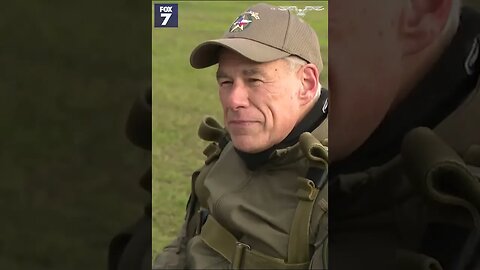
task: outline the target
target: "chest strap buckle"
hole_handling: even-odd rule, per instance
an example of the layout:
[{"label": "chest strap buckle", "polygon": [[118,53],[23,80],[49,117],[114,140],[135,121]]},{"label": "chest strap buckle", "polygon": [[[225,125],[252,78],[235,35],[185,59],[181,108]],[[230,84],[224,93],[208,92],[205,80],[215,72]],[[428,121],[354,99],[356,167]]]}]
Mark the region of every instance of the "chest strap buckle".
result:
[{"label": "chest strap buckle", "polygon": [[235,249],[233,257],[231,263],[232,269],[241,269],[242,267],[242,263],[244,259],[245,251],[247,250],[251,250],[251,247],[247,244],[237,241],[235,247]]}]

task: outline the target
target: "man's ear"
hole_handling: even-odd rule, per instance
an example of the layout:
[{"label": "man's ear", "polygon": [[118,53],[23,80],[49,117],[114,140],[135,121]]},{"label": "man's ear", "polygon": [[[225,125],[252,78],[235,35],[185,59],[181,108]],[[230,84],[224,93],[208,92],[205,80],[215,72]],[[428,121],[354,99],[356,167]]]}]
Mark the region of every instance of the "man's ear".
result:
[{"label": "man's ear", "polygon": [[399,29],[403,44],[403,54],[406,55],[418,53],[433,43],[440,36],[446,25],[453,6],[452,5],[453,0],[405,0],[399,24],[400,29]]},{"label": "man's ear", "polygon": [[318,80],[319,76],[319,72],[317,67],[313,64],[306,64],[299,70],[299,74],[301,81],[301,88],[299,92],[299,98],[302,105],[308,104],[315,96],[319,84]]}]

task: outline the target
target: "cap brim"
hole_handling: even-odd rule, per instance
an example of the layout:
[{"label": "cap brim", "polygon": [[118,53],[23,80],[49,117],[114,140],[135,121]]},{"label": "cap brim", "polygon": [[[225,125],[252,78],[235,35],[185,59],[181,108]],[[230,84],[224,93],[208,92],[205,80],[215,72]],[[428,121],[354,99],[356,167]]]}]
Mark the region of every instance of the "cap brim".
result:
[{"label": "cap brim", "polygon": [[228,38],[226,39],[219,39],[207,41],[197,46],[192,52],[190,59],[191,66],[198,69],[208,67],[217,63],[218,63],[218,54],[221,47],[227,48],[237,52],[250,60],[257,62],[267,62],[279,59],[290,55],[289,53],[258,42],[242,38]]}]

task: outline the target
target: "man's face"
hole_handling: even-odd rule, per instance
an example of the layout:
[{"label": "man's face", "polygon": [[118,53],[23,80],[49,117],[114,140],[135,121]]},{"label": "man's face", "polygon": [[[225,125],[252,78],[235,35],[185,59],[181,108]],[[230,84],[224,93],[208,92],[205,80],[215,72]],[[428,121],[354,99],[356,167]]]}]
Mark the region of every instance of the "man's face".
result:
[{"label": "man's face", "polygon": [[236,148],[242,151],[253,153],[262,151],[282,141],[295,126],[300,116],[300,105],[298,97],[298,92],[302,86],[295,71],[292,71],[286,60],[278,60],[266,63],[256,63],[230,50],[223,49],[219,57],[219,64],[217,74],[217,79],[219,87],[219,94],[224,113],[224,123]]},{"label": "man's face", "polygon": [[384,117],[390,108],[397,94],[402,73],[401,66],[401,50],[397,32],[401,1],[369,0],[362,1],[352,0],[339,0],[331,2],[329,10],[329,88],[330,92],[329,125],[329,158],[332,162],[348,155],[366,140]]}]

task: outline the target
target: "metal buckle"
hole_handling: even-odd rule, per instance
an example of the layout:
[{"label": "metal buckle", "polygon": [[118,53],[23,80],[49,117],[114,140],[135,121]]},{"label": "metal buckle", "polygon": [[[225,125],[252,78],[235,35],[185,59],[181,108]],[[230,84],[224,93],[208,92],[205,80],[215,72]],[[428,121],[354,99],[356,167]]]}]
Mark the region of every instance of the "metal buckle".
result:
[{"label": "metal buckle", "polygon": [[252,248],[247,244],[240,242],[237,241],[236,244],[236,248],[247,248],[249,250]]},{"label": "metal buckle", "polygon": [[197,225],[195,229],[195,235],[199,235],[201,232],[202,228],[206,221],[208,217],[209,213],[208,209],[202,207],[197,211],[198,217],[198,221]]},{"label": "metal buckle", "polygon": [[250,250],[251,250],[251,247],[247,244],[237,241],[235,245],[235,250],[234,255],[232,259],[231,266],[232,269],[241,269],[242,264],[245,253],[245,249]]}]

